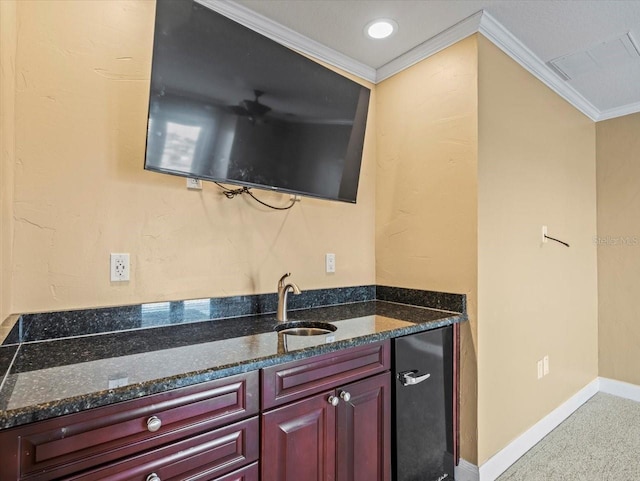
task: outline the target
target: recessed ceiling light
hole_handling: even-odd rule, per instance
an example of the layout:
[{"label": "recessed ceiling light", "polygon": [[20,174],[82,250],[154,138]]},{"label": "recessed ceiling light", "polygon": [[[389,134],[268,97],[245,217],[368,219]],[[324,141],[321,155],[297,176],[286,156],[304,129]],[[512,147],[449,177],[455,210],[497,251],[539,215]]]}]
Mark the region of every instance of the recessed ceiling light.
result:
[{"label": "recessed ceiling light", "polygon": [[381,39],[386,38],[392,35],[397,30],[398,26],[396,22],[392,20],[388,19],[379,19],[371,22],[365,27],[365,32],[370,38],[377,39]]}]

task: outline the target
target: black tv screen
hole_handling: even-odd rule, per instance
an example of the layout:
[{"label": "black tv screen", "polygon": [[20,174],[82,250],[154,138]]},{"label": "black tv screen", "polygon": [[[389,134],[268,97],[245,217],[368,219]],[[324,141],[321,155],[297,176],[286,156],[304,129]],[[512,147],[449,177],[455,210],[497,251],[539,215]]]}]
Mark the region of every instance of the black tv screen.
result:
[{"label": "black tv screen", "polygon": [[357,191],[370,93],[369,89],[194,1],[176,0],[157,0],[145,169],[170,174],[355,203]]}]

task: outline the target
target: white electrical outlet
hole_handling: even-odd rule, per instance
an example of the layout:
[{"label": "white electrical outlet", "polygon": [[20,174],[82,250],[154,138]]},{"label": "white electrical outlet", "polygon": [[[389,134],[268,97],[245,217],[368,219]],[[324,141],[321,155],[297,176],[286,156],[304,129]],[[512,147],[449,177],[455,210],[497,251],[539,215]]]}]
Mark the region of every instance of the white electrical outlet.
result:
[{"label": "white electrical outlet", "polygon": [[186,185],[188,189],[197,190],[202,190],[202,183],[200,179],[192,178],[187,178],[186,181]]},{"label": "white electrical outlet", "polygon": [[111,253],[110,258],[110,278],[112,282],[122,282],[130,280],[130,257],[128,253]]},{"label": "white electrical outlet", "polygon": [[550,367],[549,366],[549,357],[548,355],[543,358],[543,375],[545,376],[549,374]]},{"label": "white electrical outlet", "polygon": [[336,269],[336,258],[334,253],[326,253],[325,258],[325,267],[326,273],[335,273]]},{"label": "white electrical outlet", "polygon": [[543,367],[543,362],[544,361],[541,360],[537,361],[537,378],[540,379],[544,376]]},{"label": "white electrical outlet", "polygon": [[548,241],[547,237],[548,233],[547,227],[548,226],[544,225],[542,227],[542,237],[541,239],[543,243],[547,243]]}]

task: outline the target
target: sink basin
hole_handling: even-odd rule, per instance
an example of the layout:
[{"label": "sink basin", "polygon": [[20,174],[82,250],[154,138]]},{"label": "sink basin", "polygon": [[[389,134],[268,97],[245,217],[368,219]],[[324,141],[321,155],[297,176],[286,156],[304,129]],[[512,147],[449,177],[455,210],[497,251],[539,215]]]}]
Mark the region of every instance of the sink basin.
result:
[{"label": "sink basin", "polygon": [[287,322],[276,326],[274,330],[280,334],[302,336],[313,336],[329,334],[336,331],[337,327],[329,323],[312,321],[296,321],[292,322]]}]

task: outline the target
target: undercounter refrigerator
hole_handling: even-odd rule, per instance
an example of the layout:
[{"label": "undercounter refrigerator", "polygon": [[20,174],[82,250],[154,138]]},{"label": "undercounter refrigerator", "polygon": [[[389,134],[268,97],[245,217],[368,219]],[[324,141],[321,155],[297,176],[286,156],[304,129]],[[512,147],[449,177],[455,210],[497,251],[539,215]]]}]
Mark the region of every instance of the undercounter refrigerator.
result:
[{"label": "undercounter refrigerator", "polygon": [[453,384],[453,328],[449,326],[433,330],[410,335],[394,339],[392,351],[394,379],[392,392],[394,403],[393,414],[392,457],[393,481],[454,481]]}]

